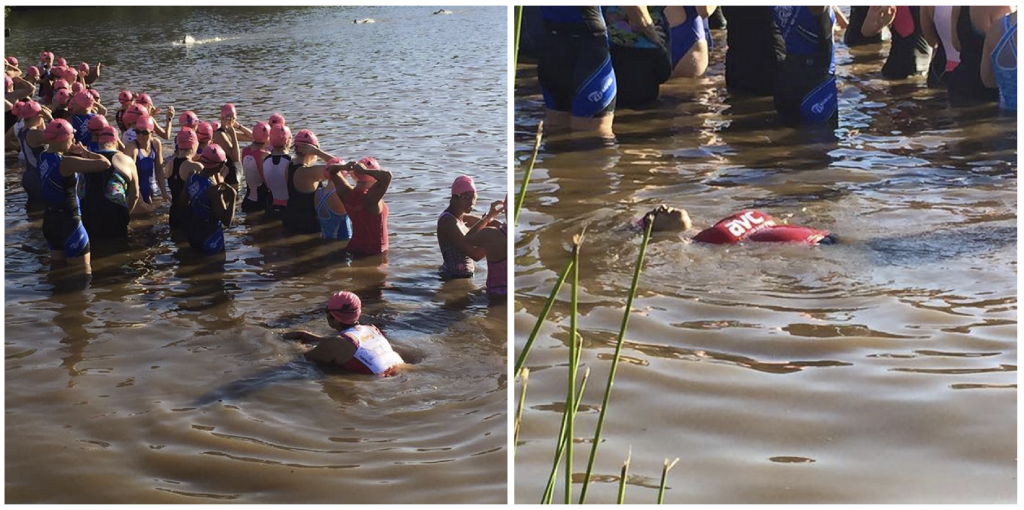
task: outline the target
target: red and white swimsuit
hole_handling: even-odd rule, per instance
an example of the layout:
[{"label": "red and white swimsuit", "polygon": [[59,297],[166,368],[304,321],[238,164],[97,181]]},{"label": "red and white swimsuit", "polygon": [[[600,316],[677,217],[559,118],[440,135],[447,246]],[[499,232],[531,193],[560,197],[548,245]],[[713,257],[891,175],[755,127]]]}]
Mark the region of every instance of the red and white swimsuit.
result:
[{"label": "red and white swimsuit", "polygon": [[352,343],[357,349],[352,359],[344,364],[343,368],[358,373],[385,376],[393,375],[399,366],[404,365],[404,360],[391,347],[388,341],[376,326],[364,325],[358,325],[339,333],[340,337]]},{"label": "red and white swimsuit", "polygon": [[735,244],[742,241],[763,242],[786,242],[816,245],[823,239],[829,236],[829,232],[806,227],[786,225],[777,225],[775,221],[771,216],[756,210],[742,210],[733,216],[722,219],[713,226],[698,233],[692,240],[712,244]]}]

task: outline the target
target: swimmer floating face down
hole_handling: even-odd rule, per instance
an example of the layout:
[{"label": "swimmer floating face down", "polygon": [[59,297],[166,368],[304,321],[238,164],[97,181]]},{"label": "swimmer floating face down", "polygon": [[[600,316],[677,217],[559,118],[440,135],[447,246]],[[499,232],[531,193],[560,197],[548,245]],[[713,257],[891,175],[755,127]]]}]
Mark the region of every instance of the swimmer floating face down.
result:
[{"label": "swimmer floating face down", "polygon": [[647,218],[653,218],[652,232],[660,232],[664,231],[679,232],[683,232],[692,228],[692,222],[687,212],[683,209],[678,209],[664,205],[661,205],[648,213],[641,222],[641,227],[645,227]]}]

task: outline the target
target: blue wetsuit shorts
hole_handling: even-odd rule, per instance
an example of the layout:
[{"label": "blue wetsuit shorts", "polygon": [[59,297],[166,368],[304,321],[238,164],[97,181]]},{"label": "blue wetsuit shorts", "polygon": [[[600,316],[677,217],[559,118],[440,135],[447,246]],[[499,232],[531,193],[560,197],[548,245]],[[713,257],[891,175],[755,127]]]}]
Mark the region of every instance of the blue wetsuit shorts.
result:
[{"label": "blue wetsuit shorts", "polygon": [[571,113],[573,117],[594,118],[614,114],[617,89],[609,48],[607,35],[577,34],[553,30],[546,32],[544,47],[539,56],[538,76],[547,109]]}]

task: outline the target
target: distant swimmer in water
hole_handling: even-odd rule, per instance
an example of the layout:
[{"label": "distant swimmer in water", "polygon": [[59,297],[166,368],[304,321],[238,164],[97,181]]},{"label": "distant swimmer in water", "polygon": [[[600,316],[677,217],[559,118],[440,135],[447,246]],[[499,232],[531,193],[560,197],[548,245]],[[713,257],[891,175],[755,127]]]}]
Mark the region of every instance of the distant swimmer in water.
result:
[{"label": "distant swimmer in water", "polygon": [[303,354],[308,360],[325,365],[335,365],[345,370],[357,373],[387,377],[395,374],[405,362],[399,354],[393,350],[387,339],[376,326],[359,324],[361,312],[361,301],[357,295],[346,290],[331,295],[326,308],[328,324],[334,329],[338,331],[337,335],[322,337],[306,331],[295,331],[284,333],[283,338],[287,340],[296,340],[303,343],[316,343],[317,345]]},{"label": "distant swimmer in water", "polygon": [[449,15],[454,13],[451,11],[446,10],[442,8],[432,14],[435,15]]},{"label": "distant swimmer in water", "polygon": [[185,35],[182,40],[181,43],[185,45],[193,44],[195,43],[195,39],[190,35]]},{"label": "distant swimmer in water", "polygon": [[[737,244],[741,242],[780,242],[815,245],[826,245],[835,244],[839,241],[836,235],[828,232],[807,227],[780,224],[768,214],[752,209],[747,209],[719,221],[709,228],[702,230],[692,238],[693,241],[711,244]],[[647,219],[651,218],[653,222],[652,232],[685,232],[693,227],[688,213],[684,210],[661,205],[647,214],[639,222],[640,228],[645,228]]]},{"label": "distant swimmer in water", "polygon": [[353,20],[354,25],[355,24],[369,24],[377,22],[374,19],[370,18],[366,18],[364,19],[359,19]]}]

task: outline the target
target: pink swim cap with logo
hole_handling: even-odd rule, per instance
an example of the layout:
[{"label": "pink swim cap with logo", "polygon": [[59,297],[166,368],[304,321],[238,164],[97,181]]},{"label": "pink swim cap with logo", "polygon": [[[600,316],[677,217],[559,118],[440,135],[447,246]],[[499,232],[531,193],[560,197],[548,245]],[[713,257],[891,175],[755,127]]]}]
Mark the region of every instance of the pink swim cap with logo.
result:
[{"label": "pink swim cap with logo", "polygon": [[352,292],[344,291],[340,291],[332,295],[327,304],[327,311],[339,322],[343,324],[356,324],[361,314],[361,301],[359,297]]}]

